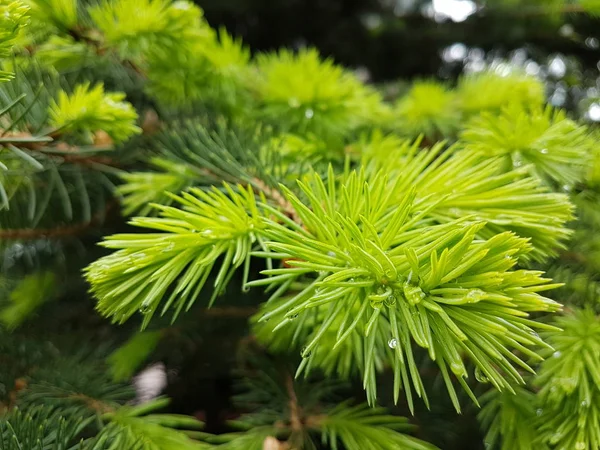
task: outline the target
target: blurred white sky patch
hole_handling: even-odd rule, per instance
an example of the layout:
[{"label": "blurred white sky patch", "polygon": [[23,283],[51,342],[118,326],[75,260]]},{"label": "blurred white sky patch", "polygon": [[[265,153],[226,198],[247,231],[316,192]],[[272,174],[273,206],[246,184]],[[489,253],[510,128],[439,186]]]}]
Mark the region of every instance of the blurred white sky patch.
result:
[{"label": "blurred white sky patch", "polygon": [[145,403],[159,396],[166,387],[167,385],[167,374],[165,364],[158,362],[147,367],[143,370],[134,378],[133,382],[136,393],[136,403],[141,404]]},{"label": "blurred white sky patch", "polygon": [[589,108],[586,115],[589,120],[596,122],[600,122],[600,103],[592,103]]},{"label": "blurred white sky patch", "polygon": [[475,2],[470,0],[432,0],[432,3],[426,12],[426,15],[433,16],[437,22],[448,18],[455,22],[462,22],[477,11],[477,6]]}]

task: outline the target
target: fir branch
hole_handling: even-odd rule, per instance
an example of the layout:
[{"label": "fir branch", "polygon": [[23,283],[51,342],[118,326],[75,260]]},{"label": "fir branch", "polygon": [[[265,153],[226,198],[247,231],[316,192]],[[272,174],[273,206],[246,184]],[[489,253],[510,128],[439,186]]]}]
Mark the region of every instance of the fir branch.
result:
[{"label": "fir branch", "polygon": [[0,229],[0,239],[7,240],[32,240],[42,238],[58,239],[74,237],[82,235],[103,222],[107,214],[117,206],[117,200],[111,202],[106,204],[105,209],[96,213],[91,220],[71,225],[59,226],[52,228],[46,228]]},{"label": "fir branch", "polygon": [[[361,372],[369,400],[374,403],[376,392],[375,372],[378,354],[384,355],[395,368],[395,396],[396,400],[402,385],[406,391],[414,388],[418,396],[426,396],[412,355],[412,341],[429,350],[429,356],[439,364],[455,407],[460,409],[449,377],[452,372],[466,391],[471,391],[463,380],[468,375],[460,353],[467,354],[496,388],[512,390],[511,383],[523,383],[523,379],[511,364],[533,370],[508,349],[517,348],[533,358],[540,358],[527,346],[544,344],[531,327],[546,327],[526,318],[529,311],[555,311],[559,307],[554,302],[536,293],[555,286],[543,286],[550,280],[541,278],[539,272],[512,270],[519,253],[529,251],[524,241],[508,233],[498,234],[486,241],[477,241],[473,238],[485,224],[458,221],[436,226],[418,224],[424,213],[416,212],[410,195],[400,201],[391,196],[384,175],[377,176],[366,185],[360,175],[352,174],[338,190],[326,185],[315,174],[308,185],[299,182],[304,195],[310,201],[306,204],[288,190],[285,195],[298,212],[307,229],[289,229],[280,224],[270,223],[264,230],[272,257],[288,260],[287,267],[263,271],[270,278],[249,282],[250,286],[266,285],[277,291],[265,306],[261,320],[277,319],[276,329],[313,317],[313,327],[302,351],[304,359],[299,370],[304,370],[324,361],[345,343],[344,355],[352,361],[357,353],[362,355],[353,365]],[[275,302],[292,282],[310,272],[314,281],[283,301]]]}]

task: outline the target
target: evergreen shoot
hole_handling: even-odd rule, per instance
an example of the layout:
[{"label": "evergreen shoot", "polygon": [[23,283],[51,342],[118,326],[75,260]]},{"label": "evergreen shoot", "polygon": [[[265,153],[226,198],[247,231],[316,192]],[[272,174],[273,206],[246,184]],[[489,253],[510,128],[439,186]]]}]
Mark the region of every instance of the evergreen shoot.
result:
[{"label": "evergreen shoot", "polygon": [[[600,450],[600,192],[598,127],[547,101],[544,81],[504,64],[441,82],[431,78],[412,81],[395,98],[313,47],[253,52],[241,39],[210,25],[200,7],[188,0],[0,0],[0,450],[322,450],[436,449],[425,423],[440,410],[447,425],[458,412],[478,419],[486,449]],[[202,414],[168,398],[177,370],[196,360],[197,350],[218,353],[224,365],[203,364],[201,371],[236,380],[228,417]],[[591,2],[476,2],[483,12],[504,11],[517,3],[560,19],[567,10],[592,20],[598,7]]]}]

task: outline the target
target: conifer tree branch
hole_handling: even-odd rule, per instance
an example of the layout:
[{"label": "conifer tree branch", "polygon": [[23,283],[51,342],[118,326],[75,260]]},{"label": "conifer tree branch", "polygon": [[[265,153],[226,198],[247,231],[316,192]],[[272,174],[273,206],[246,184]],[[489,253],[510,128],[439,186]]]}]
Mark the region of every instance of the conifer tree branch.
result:
[{"label": "conifer tree branch", "polygon": [[41,238],[45,238],[56,239],[72,237],[81,235],[102,222],[108,213],[116,207],[118,203],[116,199],[107,204],[104,209],[95,213],[91,220],[70,225],[60,226],[49,228],[33,228],[11,229],[0,229],[0,239],[7,240],[31,240]]}]

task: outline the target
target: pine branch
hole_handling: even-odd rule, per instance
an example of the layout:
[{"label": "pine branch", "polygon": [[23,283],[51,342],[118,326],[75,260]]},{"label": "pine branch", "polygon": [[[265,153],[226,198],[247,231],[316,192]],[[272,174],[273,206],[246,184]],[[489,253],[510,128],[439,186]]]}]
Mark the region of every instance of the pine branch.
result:
[{"label": "pine branch", "polygon": [[103,222],[107,214],[117,206],[118,202],[114,200],[105,206],[105,209],[96,213],[91,220],[71,225],[59,226],[47,229],[41,228],[5,229],[0,229],[0,239],[7,240],[30,240],[42,238],[48,238],[52,239],[59,238],[67,238],[82,235]]}]

